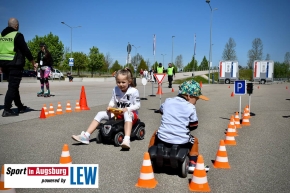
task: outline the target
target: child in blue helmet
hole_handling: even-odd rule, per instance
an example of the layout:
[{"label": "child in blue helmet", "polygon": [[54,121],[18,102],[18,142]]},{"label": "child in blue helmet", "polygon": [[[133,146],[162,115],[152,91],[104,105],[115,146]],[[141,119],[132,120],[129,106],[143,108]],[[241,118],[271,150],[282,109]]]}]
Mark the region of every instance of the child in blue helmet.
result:
[{"label": "child in blue helmet", "polygon": [[[149,144],[149,148],[160,141],[165,142],[171,144],[177,144],[186,146],[190,149],[189,156],[190,160],[189,167],[189,171],[194,171],[196,163],[195,162],[199,154],[198,149],[198,139],[190,134],[190,132],[198,127],[198,119],[195,107],[197,100],[201,99],[205,100],[209,100],[208,98],[202,95],[200,85],[195,80],[190,80],[182,83],[179,87],[179,94],[175,97],[166,99],[159,109],[162,116],[161,120],[161,124],[159,128],[152,136]],[[205,165],[205,170],[208,171],[209,167]]]}]

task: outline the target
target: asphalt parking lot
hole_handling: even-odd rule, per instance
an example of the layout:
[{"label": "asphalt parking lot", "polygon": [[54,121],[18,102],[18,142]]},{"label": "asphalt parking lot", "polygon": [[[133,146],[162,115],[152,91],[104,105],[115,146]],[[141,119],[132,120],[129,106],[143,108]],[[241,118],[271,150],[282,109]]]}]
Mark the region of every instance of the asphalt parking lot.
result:
[{"label": "asphalt parking lot", "polygon": [[[37,97],[36,93],[39,89],[39,83],[22,83],[20,88],[22,101],[32,109],[17,117],[0,117],[0,164],[58,164],[63,145],[68,143],[70,150],[70,154],[74,164],[99,164],[100,168],[99,179],[99,189],[16,189],[16,193],[45,192],[161,192],[190,192],[187,186],[193,174],[188,174],[187,178],[181,178],[172,172],[158,173],[153,174],[158,183],[155,189],[144,189],[135,187],[139,176],[144,154],[147,150],[148,143],[153,132],[159,127],[161,115],[153,113],[165,99],[177,95],[178,85],[173,85],[174,92],[164,83],[162,89],[161,102],[159,94],[153,97],[147,96],[152,94],[152,84],[148,83],[145,87],[145,91],[140,79],[137,88],[141,98],[145,95],[148,100],[142,100],[139,112],[139,117],[146,125],[146,135],[144,140],[136,140],[132,142],[130,151],[120,151],[120,148],[112,145],[96,144],[93,133],[90,145],[82,145],[70,139],[72,134],[77,134],[86,129],[97,112],[106,109],[115,82],[98,83],[86,82],[51,82],[52,97],[48,98]],[[210,98],[210,102],[199,100],[196,106],[199,119],[199,128],[191,133],[199,138],[199,152],[203,155],[205,164],[209,165],[211,168],[207,175],[208,182],[212,192],[233,193],[238,192],[249,193],[276,192],[283,193],[289,192],[290,185],[289,181],[290,173],[289,161],[290,157],[290,129],[290,100],[289,83],[263,85],[255,85],[254,92],[251,96],[251,108],[252,116],[250,120],[251,125],[238,130],[239,134],[235,139],[237,146],[226,146],[229,162],[232,169],[213,169],[212,162],[216,156],[220,140],[225,138],[225,132],[231,115],[238,111],[240,96],[230,97],[234,85],[214,84],[208,85],[204,84],[202,88],[203,94]],[[40,111],[44,103],[48,106],[51,102],[56,110],[57,103],[61,102],[63,109],[69,99],[74,109],[75,101],[79,99],[82,85],[85,87],[87,103],[91,110],[79,112],[66,113],[45,119],[39,119]],[[4,100],[7,84],[0,82],[0,102]],[[243,109],[248,103],[248,95],[242,95],[241,100]],[[154,94],[157,90],[157,84],[153,84]],[[3,106],[3,101],[0,106],[2,114]]]}]

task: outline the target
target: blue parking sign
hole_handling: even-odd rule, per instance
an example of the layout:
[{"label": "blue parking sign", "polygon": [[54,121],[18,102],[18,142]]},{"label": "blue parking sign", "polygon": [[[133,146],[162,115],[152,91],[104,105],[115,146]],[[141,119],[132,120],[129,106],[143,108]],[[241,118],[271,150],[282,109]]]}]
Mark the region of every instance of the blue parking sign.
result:
[{"label": "blue parking sign", "polygon": [[74,66],[74,58],[69,58],[69,66]]},{"label": "blue parking sign", "polygon": [[238,80],[234,82],[234,94],[237,95],[242,95],[246,94],[246,80]]}]

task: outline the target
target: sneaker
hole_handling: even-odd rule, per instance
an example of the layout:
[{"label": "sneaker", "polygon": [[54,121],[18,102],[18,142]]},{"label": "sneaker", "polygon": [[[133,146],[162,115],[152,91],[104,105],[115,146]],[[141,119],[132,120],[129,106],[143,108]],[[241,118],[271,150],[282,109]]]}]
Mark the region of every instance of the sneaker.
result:
[{"label": "sneaker", "polygon": [[12,110],[13,109],[5,110],[4,108],[2,115],[2,117],[14,116],[18,116],[19,115]]},{"label": "sneaker", "polygon": [[130,140],[123,140],[122,144],[121,145],[122,148],[126,149],[130,149]]},{"label": "sneaker", "polygon": [[189,167],[188,168],[189,172],[193,172],[196,166],[196,162],[195,162],[191,160],[189,163]]},{"label": "sneaker", "polygon": [[86,136],[84,131],[81,131],[83,132],[79,135],[72,135],[72,139],[74,139],[74,140],[85,144],[89,144],[89,138]]},{"label": "sneaker", "polygon": [[[195,162],[191,160],[189,164],[188,170],[190,171],[188,172],[193,172],[196,166],[196,162]],[[208,165],[204,165],[205,170],[206,172],[210,170],[208,169],[210,169]]]},{"label": "sneaker", "polygon": [[20,109],[18,106],[18,113],[24,113],[28,107],[26,106],[22,106]]}]

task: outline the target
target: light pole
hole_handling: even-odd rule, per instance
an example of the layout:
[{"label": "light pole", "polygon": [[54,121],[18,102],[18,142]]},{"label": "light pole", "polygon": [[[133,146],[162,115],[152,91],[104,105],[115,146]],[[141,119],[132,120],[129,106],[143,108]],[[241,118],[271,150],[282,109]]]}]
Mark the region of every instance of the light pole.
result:
[{"label": "light pole", "polygon": [[167,54],[161,54],[163,57],[163,67],[164,65],[164,56]]},{"label": "light pole", "polygon": [[210,0],[206,0],[206,4],[207,2],[209,6],[211,11],[210,26],[210,47],[209,58],[209,62],[208,66],[209,70],[208,79],[208,84],[210,84],[210,65],[212,62],[212,57],[211,59],[212,55],[212,15],[213,11],[217,10],[217,8],[212,9],[210,4]]},{"label": "light pole", "polygon": [[173,43],[173,38],[176,36],[172,36],[172,57],[171,62],[173,66],[173,46],[174,48]]},{"label": "light pole", "polygon": [[[63,24],[67,26],[71,29],[71,59],[72,57],[72,29],[74,28],[78,28],[82,26],[76,26],[74,27],[70,26],[64,22],[60,22]],[[70,71],[72,75],[72,65],[71,67],[71,70]]]},{"label": "light pole", "polygon": [[137,50],[139,50],[137,49],[141,47],[140,46],[136,47],[137,46],[132,45],[135,49],[135,53],[136,57],[134,61],[135,63],[135,76],[136,78],[137,67],[138,59],[139,61],[137,54],[138,54]]}]

